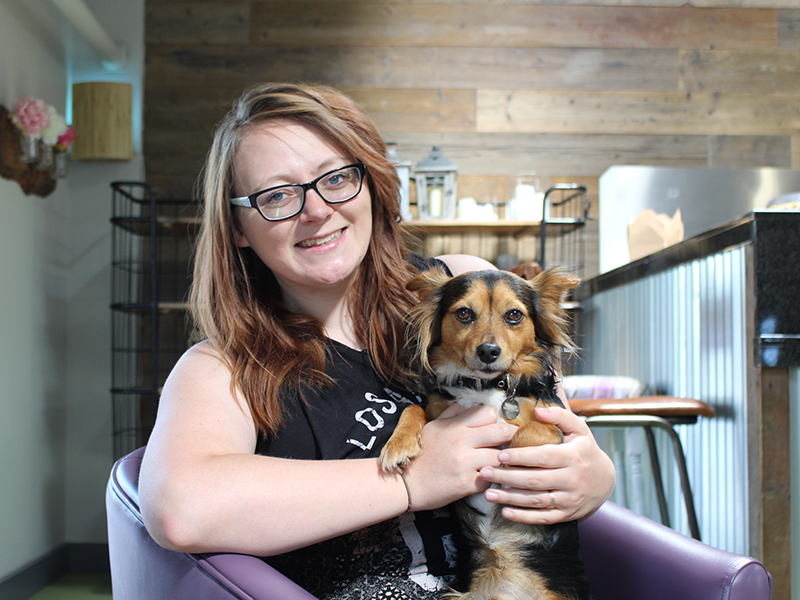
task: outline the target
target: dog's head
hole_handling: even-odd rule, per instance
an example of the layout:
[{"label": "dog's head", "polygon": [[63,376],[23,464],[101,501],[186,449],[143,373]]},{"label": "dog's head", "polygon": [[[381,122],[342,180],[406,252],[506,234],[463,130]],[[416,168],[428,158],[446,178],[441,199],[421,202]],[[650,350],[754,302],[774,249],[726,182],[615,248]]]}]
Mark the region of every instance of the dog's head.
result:
[{"label": "dog's head", "polygon": [[561,303],[567,293],[580,282],[576,277],[559,270],[544,271],[530,282],[505,271],[486,271],[472,272],[450,278],[441,270],[436,269],[420,274],[408,283],[408,289],[418,292],[420,302],[410,314],[410,337],[414,359],[423,376],[433,376],[440,381],[460,377],[494,378],[506,373],[515,376],[539,377],[547,370],[557,366],[560,349],[573,347],[567,328],[568,319]]}]

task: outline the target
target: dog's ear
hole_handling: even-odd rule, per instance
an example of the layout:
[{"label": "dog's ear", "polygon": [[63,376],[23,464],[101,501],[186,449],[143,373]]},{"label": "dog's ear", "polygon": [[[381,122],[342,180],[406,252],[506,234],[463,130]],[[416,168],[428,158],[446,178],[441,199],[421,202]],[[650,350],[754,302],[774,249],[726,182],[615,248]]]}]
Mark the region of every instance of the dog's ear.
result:
[{"label": "dog's ear", "polygon": [[417,293],[420,301],[410,312],[408,321],[409,341],[411,347],[412,363],[416,365],[422,373],[431,373],[432,369],[428,356],[428,350],[439,342],[441,334],[441,324],[440,307],[444,285],[450,278],[441,268],[436,267],[428,271],[423,272],[409,281],[406,287],[411,291]]},{"label": "dog's ear", "polygon": [[578,278],[564,270],[554,269],[540,273],[529,283],[535,294],[536,309],[534,313],[534,324],[538,338],[550,345],[572,348],[573,344],[568,331],[568,318],[566,310],[562,307],[562,303],[566,298],[570,290],[574,289],[580,282]]}]

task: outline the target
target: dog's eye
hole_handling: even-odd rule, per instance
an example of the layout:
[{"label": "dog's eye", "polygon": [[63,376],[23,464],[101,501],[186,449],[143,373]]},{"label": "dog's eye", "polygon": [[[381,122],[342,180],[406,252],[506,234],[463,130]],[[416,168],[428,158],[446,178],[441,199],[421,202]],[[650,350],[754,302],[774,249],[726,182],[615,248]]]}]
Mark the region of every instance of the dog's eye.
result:
[{"label": "dog's eye", "polygon": [[509,311],[505,316],[506,322],[510,324],[519,324],[524,318],[524,314],[520,311],[515,309]]},{"label": "dog's eye", "polygon": [[468,308],[460,308],[455,311],[455,315],[457,319],[461,322],[466,323],[470,322],[474,320],[474,315],[473,311]]}]

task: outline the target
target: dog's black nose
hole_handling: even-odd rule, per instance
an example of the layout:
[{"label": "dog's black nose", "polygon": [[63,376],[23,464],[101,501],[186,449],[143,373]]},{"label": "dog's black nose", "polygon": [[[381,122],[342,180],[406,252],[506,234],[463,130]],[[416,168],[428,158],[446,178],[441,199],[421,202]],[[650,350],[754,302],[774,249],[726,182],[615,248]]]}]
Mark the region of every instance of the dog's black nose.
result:
[{"label": "dog's black nose", "polygon": [[489,364],[495,361],[500,355],[502,350],[499,345],[492,343],[483,343],[477,347],[477,354],[480,360],[485,364]]}]

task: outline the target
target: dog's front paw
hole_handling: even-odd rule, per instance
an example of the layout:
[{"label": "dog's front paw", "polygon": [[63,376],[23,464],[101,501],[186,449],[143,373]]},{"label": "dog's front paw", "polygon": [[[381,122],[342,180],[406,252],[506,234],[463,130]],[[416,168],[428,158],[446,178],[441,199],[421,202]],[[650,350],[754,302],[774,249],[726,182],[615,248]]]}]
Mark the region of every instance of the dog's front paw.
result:
[{"label": "dog's front paw", "polygon": [[380,461],[383,470],[387,472],[399,472],[422,452],[421,439],[422,428],[426,421],[424,410],[418,405],[411,405],[404,410],[394,431],[381,452]]},{"label": "dog's front paw", "polygon": [[542,423],[538,421],[532,421],[519,428],[513,437],[510,446],[517,447],[538,446],[548,444],[559,444],[563,442],[563,433],[556,425]]},{"label": "dog's front paw", "polygon": [[401,436],[393,435],[381,451],[380,460],[382,469],[386,472],[399,472],[421,453],[422,449],[419,436]]}]

